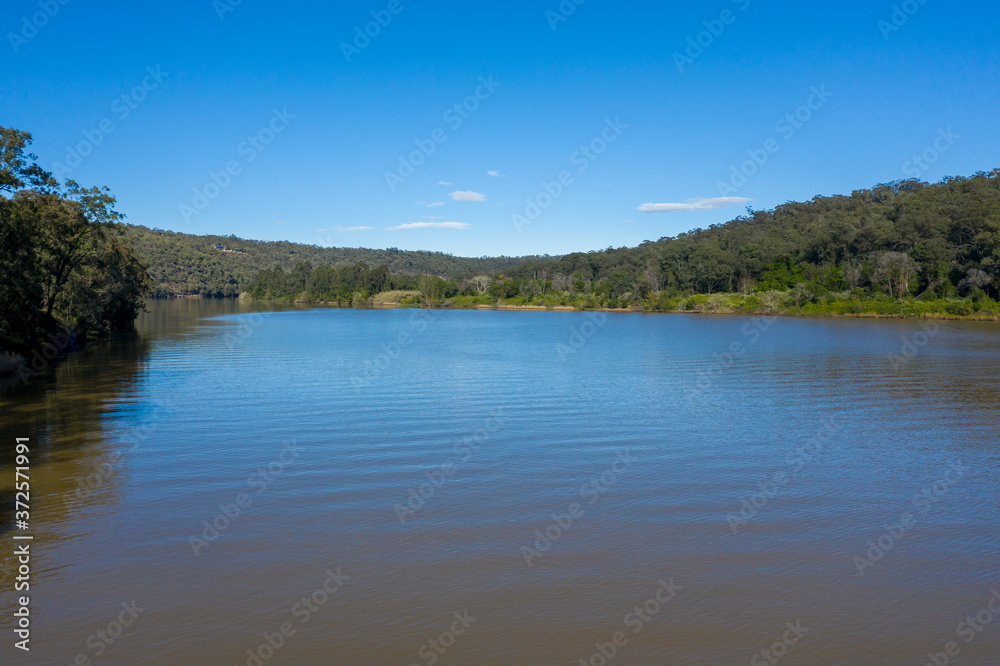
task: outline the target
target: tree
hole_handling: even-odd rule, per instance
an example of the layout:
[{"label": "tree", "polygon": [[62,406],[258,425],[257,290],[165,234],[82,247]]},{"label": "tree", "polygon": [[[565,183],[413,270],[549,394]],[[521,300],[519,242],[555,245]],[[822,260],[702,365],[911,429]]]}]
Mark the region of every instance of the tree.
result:
[{"label": "tree", "polygon": [[0,351],[15,351],[23,354],[61,327],[89,335],[131,326],[151,285],[146,268],[123,239],[122,215],[115,210],[115,199],[106,188],[84,188],[71,180],[60,186],[53,177],[34,163],[35,156],[25,152],[32,140],[30,133],[0,127],[0,246],[4,259],[0,266]]},{"label": "tree", "polygon": [[477,292],[481,295],[487,291],[492,283],[492,278],[487,275],[478,275],[470,279],[471,284],[476,288]]},{"label": "tree", "polygon": [[843,270],[844,278],[849,288],[852,290],[856,289],[860,284],[862,273],[862,269],[859,265],[849,264]]},{"label": "tree", "polygon": [[972,290],[977,289],[983,289],[993,282],[993,277],[981,270],[973,268],[968,271],[966,277],[959,282],[958,286],[962,292],[967,293]]},{"label": "tree", "polygon": [[648,284],[651,291],[655,293],[659,292],[661,288],[661,275],[658,267],[652,262],[650,262],[647,268],[643,272],[643,277]]},{"label": "tree", "polygon": [[27,193],[18,196],[16,200],[39,225],[42,230],[39,255],[46,275],[44,310],[45,314],[51,316],[55,306],[71,276],[86,263],[96,258],[102,248],[107,249],[105,243],[109,231],[116,230],[116,224],[123,216],[114,210],[115,199],[106,190],[102,191],[98,188],[82,189],[73,181],[69,181],[67,195]]},{"label": "tree", "polygon": [[909,285],[917,273],[919,269],[906,253],[896,252],[883,252],[878,255],[876,261],[876,279],[886,290],[890,296],[899,298],[909,294]]},{"label": "tree", "polygon": [[443,295],[445,284],[444,280],[438,276],[430,275],[422,275],[418,280],[419,290],[427,301],[429,303],[437,302]]}]

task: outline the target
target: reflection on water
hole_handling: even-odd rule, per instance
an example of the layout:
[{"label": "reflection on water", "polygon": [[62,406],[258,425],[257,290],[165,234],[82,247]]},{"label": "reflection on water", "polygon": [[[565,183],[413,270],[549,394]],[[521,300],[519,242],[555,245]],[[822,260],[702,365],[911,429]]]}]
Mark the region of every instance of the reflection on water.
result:
[{"label": "reflection on water", "polygon": [[[128,456],[169,414],[169,401],[159,404],[142,401],[142,390],[148,380],[148,356],[151,349],[160,349],[196,332],[200,317],[252,312],[252,307],[233,301],[182,300],[154,303],[150,310],[139,317],[136,333],[121,333],[109,339],[92,341],[86,349],[46,366],[27,382],[7,377],[0,388],[0,431],[3,435],[0,486],[0,534],[6,534],[14,528],[14,469],[3,466],[13,461],[15,438],[28,437],[31,445],[31,511],[33,520],[60,526],[69,520],[78,502],[97,503],[114,502],[117,477],[126,466]],[[0,585],[7,590],[15,560],[7,548],[0,556]],[[114,436],[105,426],[108,419],[133,421],[135,426]],[[58,530],[45,540],[49,546],[61,536]]]},{"label": "reflection on water", "polygon": [[[920,323],[629,315],[602,318],[575,313],[302,310],[259,313],[241,302],[173,301],[153,303],[133,334],[94,344],[31,384],[0,391],[3,445],[26,435],[32,439],[33,649],[30,661],[1,645],[2,663],[70,663],[81,654],[97,663],[570,664],[612,664],[745,663],[772,646],[788,664],[921,663],[955,637],[956,624],[985,605],[1000,580],[997,502],[1000,333],[994,324],[941,324],[915,354],[904,354]],[[1000,644],[1000,622],[961,644],[962,663],[994,663]],[[3,530],[11,530],[11,468],[0,468]],[[4,548],[2,586],[9,591],[15,562]],[[0,625],[8,629],[13,597],[0,596]],[[904,534],[893,526],[912,513]],[[872,561],[859,575],[857,557]]]},{"label": "reflection on water", "polygon": [[[131,388],[139,384],[149,343],[141,338],[125,335],[92,344],[89,349],[72,356],[67,361],[46,370],[33,381],[10,388],[3,395],[0,429],[4,435],[4,462],[12,462],[15,437],[28,437],[31,441],[31,462],[35,467],[43,463],[61,471],[58,475],[49,473],[35,477],[32,485],[34,518],[41,519],[67,511],[64,500],[72,480],[85,472],[87,466],[102,453],[106,440],[102,421],[116,404],[128,400]],[[14,502],[4,502],[0,532],[12,529]],[[12,492],[14,480],[12,473],[3,475],[3,492]]]}]

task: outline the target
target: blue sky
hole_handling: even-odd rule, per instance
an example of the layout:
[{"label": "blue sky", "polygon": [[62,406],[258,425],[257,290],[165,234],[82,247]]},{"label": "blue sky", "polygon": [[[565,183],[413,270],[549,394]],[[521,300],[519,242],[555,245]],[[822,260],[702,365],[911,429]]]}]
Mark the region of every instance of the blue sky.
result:
[{"label": "blue sky", "polygon": [[398,0],[268,3],[252,0],[87,3],[80,0],[10,0],[0,14],[0,125],[32,131],[41,164],[87,185],[109,185],[131,223],[179,231],[342,246],[438,250],[467,256],[571,252],[631,245],[732,219],[749,206],[759,209],[913,176],[932,181],[998,167],[1000,40],[996,2],[923,2],[766,3],[754,0],[677,3],[587,0],[487,3]]}]

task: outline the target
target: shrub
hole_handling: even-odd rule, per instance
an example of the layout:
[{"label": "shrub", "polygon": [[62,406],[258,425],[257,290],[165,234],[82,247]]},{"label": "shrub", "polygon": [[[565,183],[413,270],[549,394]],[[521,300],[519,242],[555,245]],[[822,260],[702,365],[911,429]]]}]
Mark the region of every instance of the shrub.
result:
[{"label": "shrub", "polygon": [[420,298],[420,291],[412,291],[396,290],[378,293],[372,299],[373,304],[378,305],[401,304],[407,299]]}]

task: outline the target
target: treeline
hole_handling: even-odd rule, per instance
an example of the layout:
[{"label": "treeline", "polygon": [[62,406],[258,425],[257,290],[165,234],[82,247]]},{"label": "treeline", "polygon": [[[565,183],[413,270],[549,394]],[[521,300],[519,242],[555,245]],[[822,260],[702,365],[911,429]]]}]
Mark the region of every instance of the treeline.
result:
[{"label": "treeline", "polygon": [[28,361],[44,346],[46,359],[77,344],[84,338],[131,326],[151,285],[146,269],[125,240],[121,214],[115,210],[115,199],[106,189],[81,187],[71,180],[62,185],[35,163],[36,156],[25,152],[32,140],[30,133],[0,127],[0,251],[0,348],[8,373],[15,353]]},{"label": "treeline", "polygon": [[555,290],[582,291],[643,303],[652,294],[683,295],[798,289],[811,300],[846,291],[867,296],[941,298],[970,297],[979,293],[996,299],[998,284],[994,279],[1000,262],[1000,169],[966,178],[954,177],[933,185],[913,180],[884,184],[844,196],[818,197],[803,203],[790,202],[768,211],[753,211],[730,222],[643,244],[638,247],[572,254],[543,262],[528,262],[508,273],[507,278],[528,286],[533,282]]},{"label": "treeline", "polygon": [[936,185],[910,180],[881,185],[846,196],[817,197],[806,203],[787,203],[769,211],[750,211],[730,222],[629,248],[572,254],[559,258],[528,260],[515,267],[459,277],[429,274],[418,277],[398,274],[385,264],[373,269],[364,263],[334,271],[301,262],[290,273],[280,268],[263,273],[248,289],[254,298],[360,302],[382,292],[395,291],[408,302],[472,305],[486,304],[674,310],[881,314],[968,314],[997,312],[997,272],[1000,261],[1000,169],[968,178],[947,178]]},{"label": "treeline", "polygon": [[314,266],[328,266],[343,269],[362,262],[371,266],[385,265],[393,274],[417,276],[426,272],[457,279],[480,273],[502,272],[525,261],[523,257],[462,258],[438,252],[341,248],[326,248],[315,245],[247,240],[232,236],[200,236],[146,228],[141,226],[128,226],[127,235],[131,246],[148,267],[155,282],[154,295],[160,297],[195,295],[210,297],[234,297],[247,290],[262,271],[279,267],[289,272],[304,261]]},{"label": "treeline", "polygon": [[280,266],[262,271],[247,290],[252,298],[262,300],[290,300],[325,301],[347,303],[366,300],[377,294],[398,289],[411,289],[416,280],[412,277],[403,275],[392,276],[386,264],[373,268],[362,262],[339,268],[325,265],[313,268],[309,262],[300,262],[290,271],[286,271]]}]

